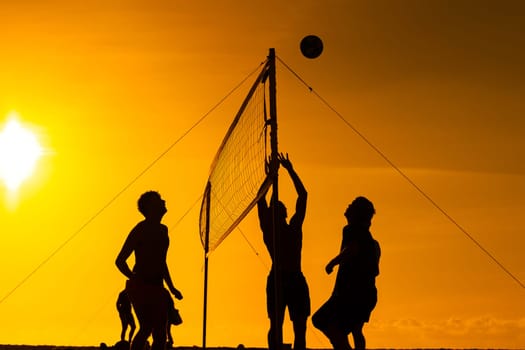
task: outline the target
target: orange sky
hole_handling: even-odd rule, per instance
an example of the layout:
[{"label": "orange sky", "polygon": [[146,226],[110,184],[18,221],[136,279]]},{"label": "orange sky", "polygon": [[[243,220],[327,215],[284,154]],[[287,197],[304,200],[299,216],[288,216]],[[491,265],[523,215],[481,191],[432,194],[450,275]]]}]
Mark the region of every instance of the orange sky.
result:
[{"label": "orange sky", "polygon": [[[120,325],[114,303],[125,281],[113,262],[128,232],[140,218],[135,201],[144,190],[158,189],[167,201],[169,211],[164,221],[170,228],[171,244],[169,262],[174,281],[186,298],[178,304],[185,323],[173,329],[176,345],[201,345],[203,254],[198,235],[198,206],[192,207],[203,191],[214,154],[246,91],[231,97],[122,194],[117,194],[263,60],[270,47],[323,97],[448,212],[522,283],[525,279],[524,241],[521,223],[525,206],[524,84],[525,72],[525,4],[518,1],[239,1],[213,2],[185,1],[18,1],[0,1],[0,122],[13,110],[37,133],[46,150],[33,177],[23,185],[15,199],[8,200],[6,189],[1,185],[0,221],[0,299],[12,293],[0,303],[0,343],[79,345],[113,344],[119,337]],[[288,152],[310,195],[304,231],[303,269],[309,283],[314,311],[329,295],[335,278],[324,273],[324,265],[338,251],[345,206],[357,195],[367,195],[378,209],[371,231],[382,246],[381,274],[378,279],[379,302],[365,331],[369,348],[525,348],[525,291],[403,179],[280,64],[277,68],[280,150]],[[267,327],[264,288],[270,262],[253,212],[210,257],[208,340],[209,346],[265,346]],[[320,59],[308,60],[297,50],[301,37],[314,33],[322,37],[326,48]],[[328,341],[308,323],[308,348],[330,347]],[[293,204],[291,185],[283,175],[281,190],[285,203]],[[284,340],[291,343],[292,335],[287,323]]]}]

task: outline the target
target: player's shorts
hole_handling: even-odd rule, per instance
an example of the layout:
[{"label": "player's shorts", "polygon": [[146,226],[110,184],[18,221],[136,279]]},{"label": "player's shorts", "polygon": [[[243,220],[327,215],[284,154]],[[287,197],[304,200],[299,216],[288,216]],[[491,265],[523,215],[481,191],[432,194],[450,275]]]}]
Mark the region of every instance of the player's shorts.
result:
[{"label": "player's shorts", "polygon": [[128,280],[126,283],[126,290],[136,314],[140,322],[146,322],[152,325],[154,328],[159,327],[166,327],[168,314],[168,299],[170,296],[168,291],[161,285],[153,285],[134,280]]},{"label": "player's shorts", "polygon": [[[305,278],[302,272],[286,272],[283,273],[282,286],[282,299],[280,304],[277,308],[281,318],[284,316],[285,307],[288,307],[289,315],[291,321],[305,319],[309,316],[311,312],[309,292],[308,286]],[[273,275],[273,271],[271,271],[267,279],[266,293],[267,299],[267,311],[270,319],[274,316],[276,311],[275,302],[275,287]]]},{"label": "player's shorts", "polygon": [[314,326],[322,331],[334,327],[339,329],[348,334],[357,326],[369,321],[371,313],[375,307],[377,300],[377,292],[375,288],[364,293],[348,296],[337,296],[333,295],[312,315],[312,322]]}]

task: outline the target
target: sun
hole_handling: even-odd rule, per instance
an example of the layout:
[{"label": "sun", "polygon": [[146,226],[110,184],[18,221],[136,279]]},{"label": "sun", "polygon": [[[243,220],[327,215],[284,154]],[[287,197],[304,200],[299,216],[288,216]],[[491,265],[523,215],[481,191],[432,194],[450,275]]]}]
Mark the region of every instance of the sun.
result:
[{"label": "sun", "polygon": [[23,126],[18,120],[15,115],[11,115],[3,128],[0,132],[0,178],[4,183],[8,190],[13,192],[17,190],[23,181],[27,179],[33,172],[37,162],[43,152],[36,136],[31,130]]}]

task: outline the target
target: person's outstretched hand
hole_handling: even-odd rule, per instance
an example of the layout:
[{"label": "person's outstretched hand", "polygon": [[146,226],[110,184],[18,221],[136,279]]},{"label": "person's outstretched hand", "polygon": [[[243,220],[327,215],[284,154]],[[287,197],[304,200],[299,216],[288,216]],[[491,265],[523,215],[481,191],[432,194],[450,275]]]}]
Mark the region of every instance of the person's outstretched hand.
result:
[{"label": "person's outstretched hand", "polygon": [[278,159],[280,163],[284,168],[288,170],[292,169],[292,165],[288,155],[286,152],[286,157],[283,153],[279,153],[281,154],[278,154]]},{"label": "person's outstretched hand", "polygon": [[326,265],[325,270],[327,274],[331,274],[333,271],[334,266],[332,261],[330,262]]},{"label": "person's outstretched hand", "polygon": [[181,300],[183,299],[183,296],[181,292],[175,288],[172,289],[174,290],[171,290],[172,293],[176,299]]}]

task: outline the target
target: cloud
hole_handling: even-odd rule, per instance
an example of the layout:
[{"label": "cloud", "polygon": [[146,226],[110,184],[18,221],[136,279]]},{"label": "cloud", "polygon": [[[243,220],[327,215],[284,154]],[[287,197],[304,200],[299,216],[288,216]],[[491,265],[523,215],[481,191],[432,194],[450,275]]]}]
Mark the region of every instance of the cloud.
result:
[{"label": "cloud", "polygon": [[523,348],[525,341],[525,318],[509,319],[499,318],[487,315],[468,318],[462,318],[452,317],[448,319],[422,321],[410,318],[387,321],[376,320],[370,324],[369,330],[375,334],[387,333],[396,334],[411,340],[407,346],[464,348],[483,347],[493,347]]}]

